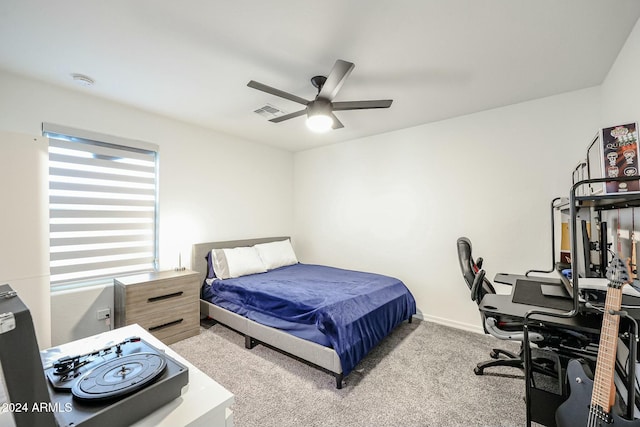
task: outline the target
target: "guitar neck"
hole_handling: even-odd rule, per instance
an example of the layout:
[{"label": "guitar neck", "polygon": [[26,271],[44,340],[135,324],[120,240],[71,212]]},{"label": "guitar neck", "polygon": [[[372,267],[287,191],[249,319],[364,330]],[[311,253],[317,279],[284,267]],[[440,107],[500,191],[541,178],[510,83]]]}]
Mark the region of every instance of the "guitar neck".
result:
[{"label": "guitar neck", "polygon": [[607,291],[606,300],[598,352],[594,382],[593,392],[591,402],[592,406],[598,406],[608,413],[615,400],[615,390],[613,384],[620,316],[616,314],[611,314],[610,310],[619,311],[621,307],[622,293],[622,287],[611,287],[611,284]]},{"label": "guitar neck", "polygon": [[631,238],[631,268],[632,278],[636,278],[638,277],[637,266],[637,243],[635,239],[635,232],[633,232]]}]

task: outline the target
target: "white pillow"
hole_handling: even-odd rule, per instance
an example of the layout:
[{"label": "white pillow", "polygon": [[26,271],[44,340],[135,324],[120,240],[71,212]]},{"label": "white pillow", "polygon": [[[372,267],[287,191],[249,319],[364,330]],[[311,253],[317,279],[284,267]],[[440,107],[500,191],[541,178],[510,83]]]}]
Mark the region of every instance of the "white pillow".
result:
[{"label": "white pillow", "polygon": [[222,279],[234,278],[246,275],[258,273],[262,273],[267,271],[257,251],[254,247],[238,247],[236,248],[214,249],[211,251],[212,263],[216,277]]},{"label": "white pillow", "polygon": [[280,267],[299,263],[297,259],[289,239],[285,240],[254,245],[257,250],[262,261],[267,270],[271,270]]}]

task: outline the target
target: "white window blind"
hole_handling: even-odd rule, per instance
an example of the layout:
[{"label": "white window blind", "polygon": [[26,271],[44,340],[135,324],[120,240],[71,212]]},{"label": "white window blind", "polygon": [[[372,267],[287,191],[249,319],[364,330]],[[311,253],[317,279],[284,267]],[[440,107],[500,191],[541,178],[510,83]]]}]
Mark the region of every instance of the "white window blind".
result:
[{"label": "white window blind", "polygon": [[[68,131],[62,134],[54,125],[43,127],[44,134],[50,138],[49,149],[50,270],[52,287],[94,283],[100,279],[109,279],[121,275],[154,270],[156,266],[157,242],[156,212],[157,208],[157,150],[124,145],[103,141],[116,138],[91,134],[92,139],[77,136],[85,131]],[[117,139],[124,144],[128,141]]]}]

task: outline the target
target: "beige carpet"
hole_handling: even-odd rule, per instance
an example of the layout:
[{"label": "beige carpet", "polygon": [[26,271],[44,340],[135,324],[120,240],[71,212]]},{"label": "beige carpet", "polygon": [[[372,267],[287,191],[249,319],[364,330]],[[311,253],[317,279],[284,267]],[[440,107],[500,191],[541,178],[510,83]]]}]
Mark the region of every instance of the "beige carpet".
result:
[{"label": "beige carpet", "polygon": [[412,324],[404,323],[369,354],[345,380],[343,390],[336,389],[334,376],[261,345],[251,350],[245,349],[243,336],[219,324],[213,326],[204,324],[199,335],[171,345],[173,349],[226,388],[235,394],[234,419],[235,427],[338,426],[342,427],[361,426],[525,426],[524,384],[522,371],[514,368],[492,368],[484,376],[477,376],[472,372],[476,362],[488,359],[489,350],[496,345],[516,350],[516,344],[499,342],[493,338],[431,323],[414,320]]}]

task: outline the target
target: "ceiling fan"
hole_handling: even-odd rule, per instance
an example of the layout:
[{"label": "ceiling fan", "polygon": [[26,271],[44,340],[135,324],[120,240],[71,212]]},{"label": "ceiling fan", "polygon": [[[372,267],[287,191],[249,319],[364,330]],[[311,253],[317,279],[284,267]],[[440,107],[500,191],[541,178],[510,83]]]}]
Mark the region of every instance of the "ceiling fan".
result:
[{"label": "ceiling fan", "polygon": [[271,122],[278,123],[296,117],[307,114],[307,126],[312,130],[318,132],[325,132],[331,129],[337,129],[345,127],[332,112],[337,111],[385,108],[389,108],[394,100],[345,101],[333,102],[335,97],[354,67],[353,63],[342,60],[337,60],[328,76],[315,76],[311,78],[311,83],[319,90],[314,100],[308,100],[252,80],[246,86],[304,105],[305,109],[271,119]]}]

